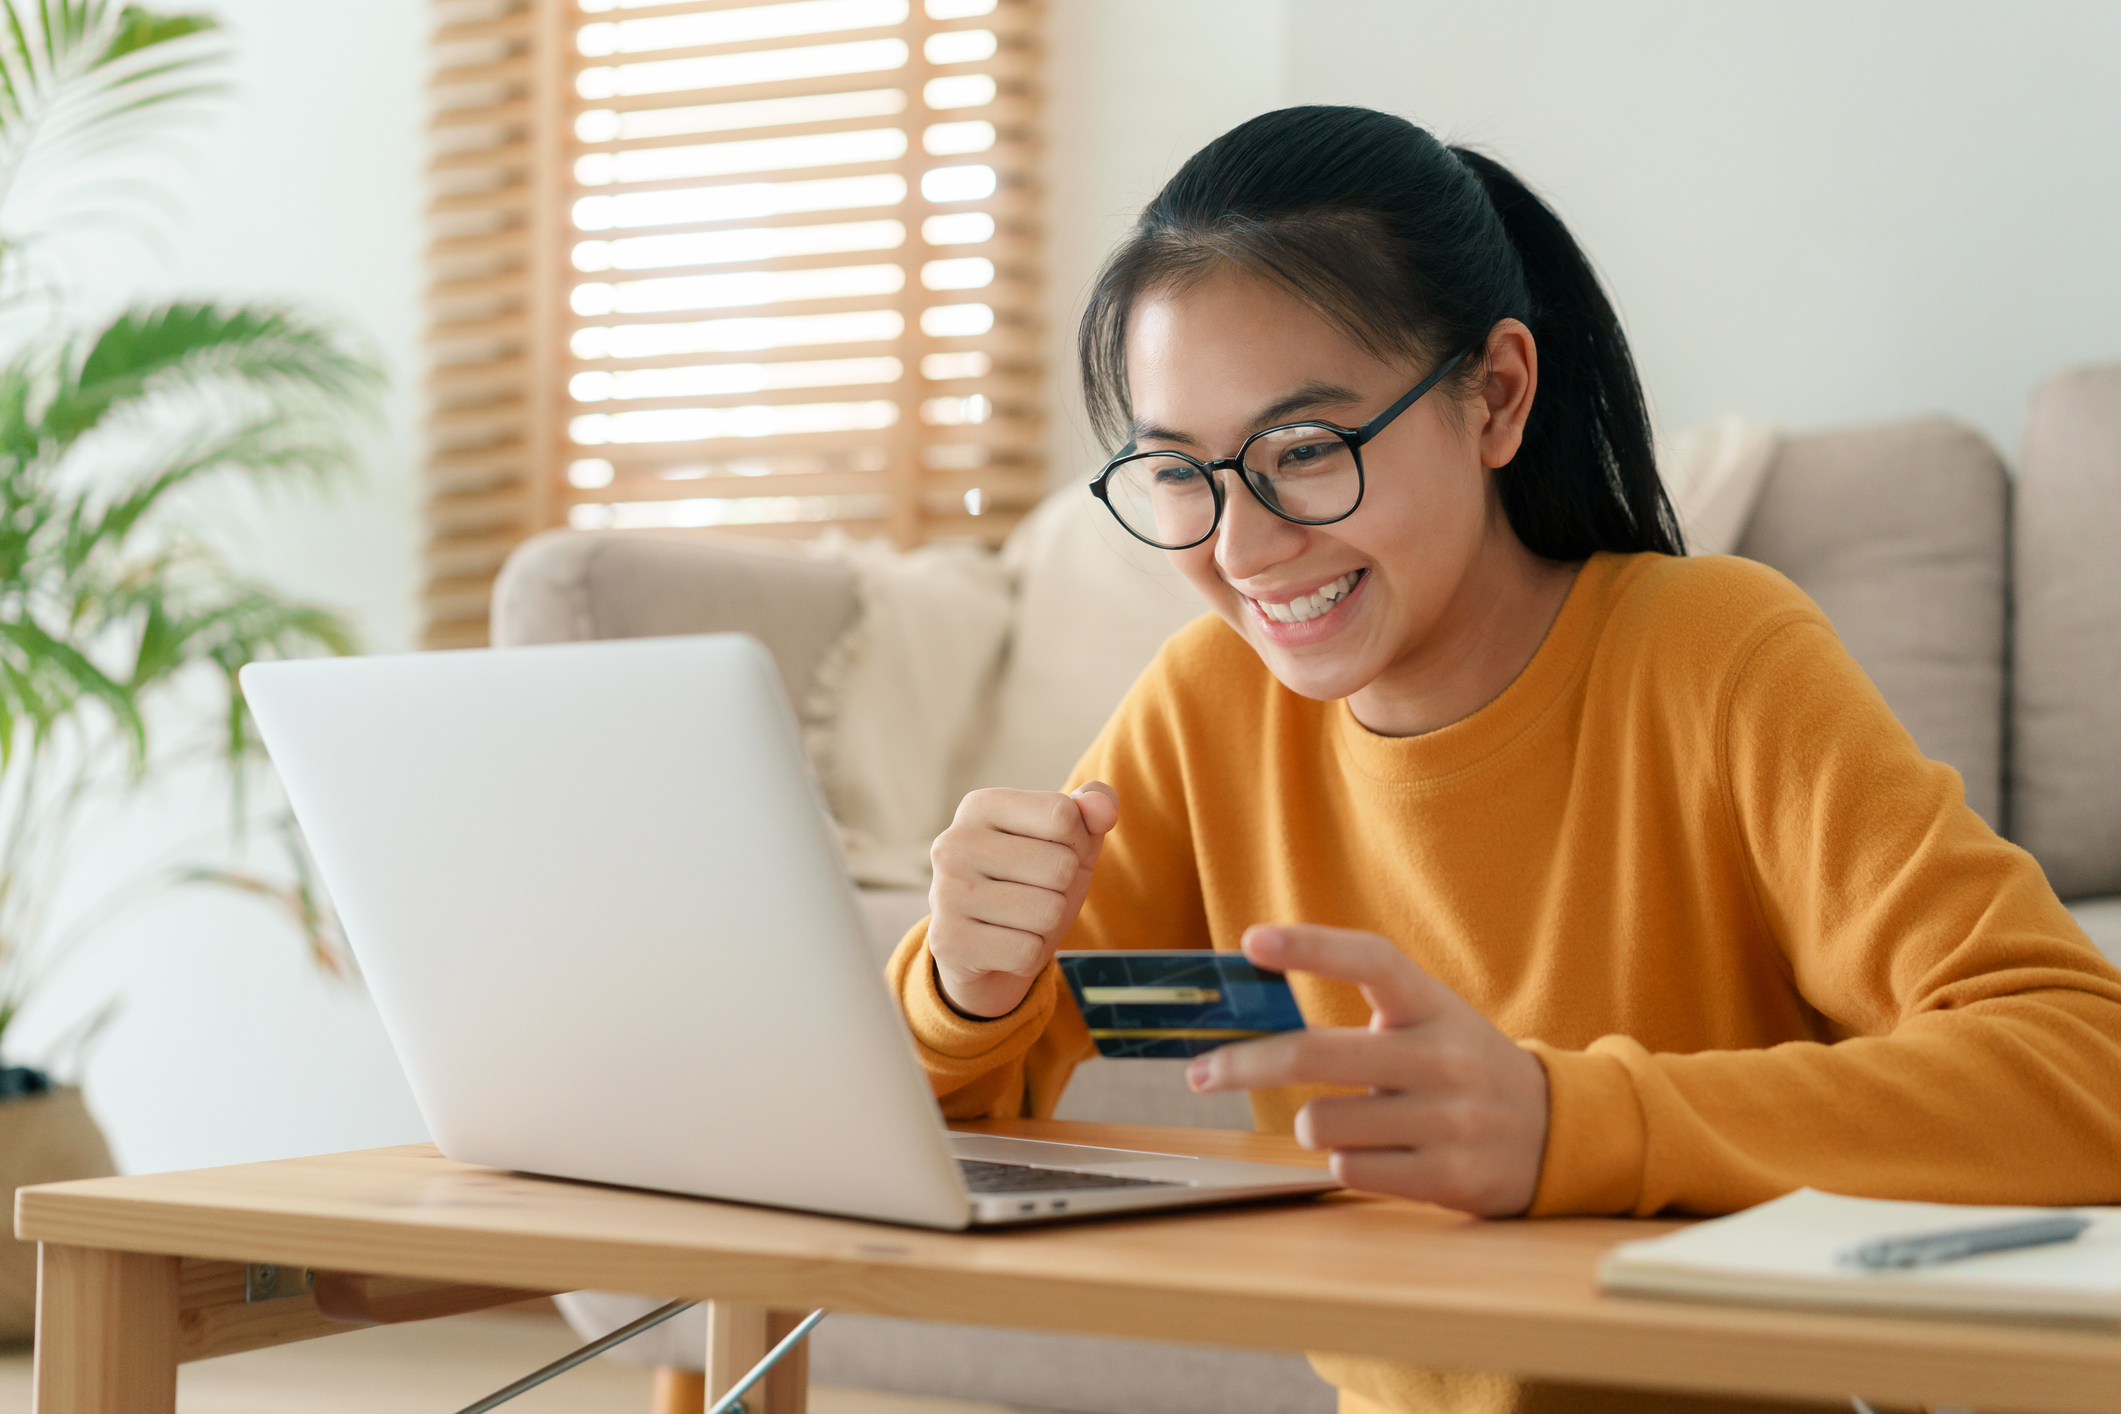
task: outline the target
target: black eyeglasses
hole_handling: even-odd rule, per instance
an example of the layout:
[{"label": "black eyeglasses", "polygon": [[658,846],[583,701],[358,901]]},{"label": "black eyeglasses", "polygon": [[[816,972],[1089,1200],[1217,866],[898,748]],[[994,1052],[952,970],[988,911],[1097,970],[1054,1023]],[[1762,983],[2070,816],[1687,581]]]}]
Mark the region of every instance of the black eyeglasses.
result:
[{"label": "black eyeglasses", "polygon": [[1357,429],[1314,420],[1275,426],[1250,434],[1235,456],[1205,463],[1175,451],[1134,452],[1131,443],[1104,466],[1089,488],[1131,535],[1158,548],[1180,551],[1202,543],[1214,533],[1224,510],[1225,492],[1217,471],[1237,471],[1251,494],[1274,515],[1299,525],[1328,525],[1347,518],[1360,506],[1365,485],[1360,449],[1451,372],[1471,349],[1452,356],[1402,397]]}]

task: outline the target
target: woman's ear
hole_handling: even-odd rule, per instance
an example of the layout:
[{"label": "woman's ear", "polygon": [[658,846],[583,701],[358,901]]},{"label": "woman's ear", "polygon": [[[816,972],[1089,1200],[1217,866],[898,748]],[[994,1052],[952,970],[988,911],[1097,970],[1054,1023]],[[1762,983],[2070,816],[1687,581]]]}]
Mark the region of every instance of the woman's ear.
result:
[{"label": "woman's ear", "polygon": [[1528,327],[1515,318],[1500,320],[1489,333],[1486,349],[1487,379],[1472,401],[1477,423],[1474,428],[1482,465],[1492,470],[1511,463],[1521,447],[1525,425],[1537,390],[1537,346]]}]

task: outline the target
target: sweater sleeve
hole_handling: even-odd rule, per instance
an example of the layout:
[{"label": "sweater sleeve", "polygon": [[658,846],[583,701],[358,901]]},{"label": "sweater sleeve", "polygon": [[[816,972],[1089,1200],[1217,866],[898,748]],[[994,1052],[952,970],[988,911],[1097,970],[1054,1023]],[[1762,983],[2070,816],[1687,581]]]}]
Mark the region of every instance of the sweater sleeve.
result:
[{"label": "sweater sleeve", "polygon": [[1806,1185],[1849,1194],[1955,1202],[2102,1203],[2121,1199],[2121,975],[2088,943],[2028,853],[2000,839],[1966,806],[1958,773],[1925,758],[1822,619],[1810,615],[1768,627],[1738,664],[1718,702],[1722,813],[1748,875],[1763,932],[1780,949],[1784,973],[1819,1016],[1828,1042],[1795,1041],[1763,1050],[1659,1055],[1624,1037],[1608,1036],[1575,1053],[1533,1045],[1550,1073],[1551,1134],[1533,1212],[1728,1212]]},{"label": "sweater sleeve", "polygon": [[[1101,779],[1119,795],[1119,822],[1105,840],[1082,911],[1061,946],[1065,949],[1210,947],[1189,820],[1178,712],[1185,667],[1170,645],[1129,692],[1064,787]],[[1012,1013],[992,1020],[971,1020],[954,1011],[939,993],[924,919],[902,940],[888,964],[887,977],[904,1010],[921,1059],[947,1118],[1051,1117],[1074,1067],[1095,1052],[1079,1012],[1051,964]]]}]

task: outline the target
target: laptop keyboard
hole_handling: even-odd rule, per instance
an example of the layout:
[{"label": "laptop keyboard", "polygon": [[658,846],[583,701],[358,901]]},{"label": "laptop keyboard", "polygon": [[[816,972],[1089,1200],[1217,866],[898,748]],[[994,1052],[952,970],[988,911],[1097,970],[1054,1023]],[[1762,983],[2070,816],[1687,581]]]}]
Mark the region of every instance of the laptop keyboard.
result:
[{"label": "laptop keyboard", "polygon": [[1070,1170],[1051,1169],[1022,1165],[959,1159],[958,1164],[967,1188],[974,1194],[994,1194],[1083,1189],[1106,1189],[1184,1186],[1171,1181],[1121,1177]]}]

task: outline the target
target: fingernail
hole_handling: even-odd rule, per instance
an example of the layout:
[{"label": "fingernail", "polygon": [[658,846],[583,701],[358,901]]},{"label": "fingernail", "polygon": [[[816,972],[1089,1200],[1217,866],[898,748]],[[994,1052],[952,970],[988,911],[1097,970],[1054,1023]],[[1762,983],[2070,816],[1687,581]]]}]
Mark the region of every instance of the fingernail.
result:
[{"label": "fingernail", "polygon": [[1206,1060],[1197,1060],[1187,1067],[1186,1077],[1190,1088],[1197,1090],[1207,1083],[1210,1073],[1210,1068]]}]

